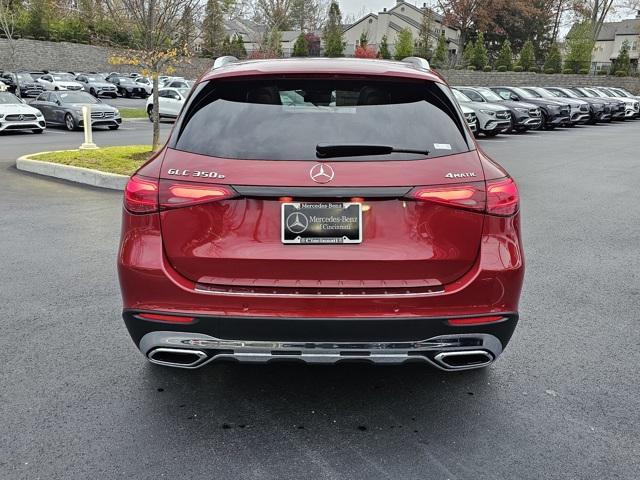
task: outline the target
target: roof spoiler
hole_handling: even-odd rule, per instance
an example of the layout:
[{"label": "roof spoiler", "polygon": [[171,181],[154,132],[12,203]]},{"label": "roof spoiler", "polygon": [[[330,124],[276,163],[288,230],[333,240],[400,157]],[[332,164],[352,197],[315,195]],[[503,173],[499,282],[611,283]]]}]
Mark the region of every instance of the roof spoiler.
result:
[{"label": "roof spoiler", "polygon": [[427,71],[430,71],[431,69],[429,62],[425,59],[420,57],[414,56],[410,57],[407,57],[403,59],[402,58],[402,62],[409,63],[415,66],[416,68]]},{"label": "roof spoiler", "polygon": [[215,60],[211,70],[214,70],[225,66],[231,63],[234,63],[239,61],[238,57],[232,56],[222,56],[220,57],[219,57]]}]

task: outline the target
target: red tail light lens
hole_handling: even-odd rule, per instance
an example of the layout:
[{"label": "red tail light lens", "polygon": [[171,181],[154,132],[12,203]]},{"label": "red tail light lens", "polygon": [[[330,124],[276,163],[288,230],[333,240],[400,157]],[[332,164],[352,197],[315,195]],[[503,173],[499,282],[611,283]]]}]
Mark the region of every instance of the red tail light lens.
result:
[{"label": "red tail light lens", "polygon": [[441,187],[417,187],[409,194],[413,199],[463,208],[478,211],[484,211],[485,207],[485,195],[483,183],[471,183],[467,184],[460,184]]},{"label": "red tail light lens", "polygon": [[519,205],[519,193],[515,181],[509,177],[505,179],[495,180],[487,182],[487,213],[500,216],[509,216],[514,214],[518,211]]},{"label": "red tail light lens", "polygon": [[161,209],[169,209],[195,205],[198,204],[222,200],[235,197],[236,193],[228,187],[213,184],[191,183],[175,183],[161,179],[160,186],[160,205]]},{"label": "red tail light lens", "polygon": [[136,214],[152,213],[158,210],[158,184],[157,180],[135,175],[128,182],[125,188],[124,197],[124,205],[127,210]]}]

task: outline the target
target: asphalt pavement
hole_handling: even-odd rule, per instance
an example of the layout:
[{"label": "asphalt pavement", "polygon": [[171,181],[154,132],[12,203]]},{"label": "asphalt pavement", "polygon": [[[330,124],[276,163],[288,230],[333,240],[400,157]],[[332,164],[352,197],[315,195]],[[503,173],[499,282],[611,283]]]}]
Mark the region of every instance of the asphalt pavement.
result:
[{"label": "asphalt pavement", "polygon": [[[134,347],[120,317],[120,301],[115,264],[120,225],[121,194],[22,173],[12,166],[16,156],[30,151],[71,148],[81,142],[81,134],[0,135],[0,327],[0,479],[218,479],[626,479],[640,478],[640,323],[640,194],[638,178],[640,121],[504,137],[480,141],[483,149],[510,170],[521,188],[527,271],[521,306],[521,321],[504,355],[487,370],[448,374],[425,367],[376,367],[361,365],[318,367],[279,364],[266,366],[214,365],[195,371],[173,370],[149,364]],[[97,133],[97,144],[146,143],[150,137],[149,123],[137,122],[128,130]]]}]

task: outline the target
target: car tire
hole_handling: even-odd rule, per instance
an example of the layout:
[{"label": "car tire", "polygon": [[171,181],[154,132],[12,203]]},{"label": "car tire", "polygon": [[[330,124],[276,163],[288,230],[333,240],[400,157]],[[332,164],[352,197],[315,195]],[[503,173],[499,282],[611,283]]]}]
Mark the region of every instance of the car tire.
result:
[{"label": "car tire", "polygon": [[117,130],[119,127],[119,125],[109,125],[108,128],[110,130]]},{"label": "car tire", "polygon": [[150,106],[147,109],[147,114],[150,121],[153,122],[153,108],[154,107]]},{"label": "car tire", "polygon": [[42,134],[44,131],[44,129],[34,129],[31,131],[35,134]]},{"label": "car tire", "polygon": [[498,129],[490,131],[485,131],[483,132],[486,137],[493,137],[497,136],[500,132],[500,130],[496,130]]},{"label": "car tire", "polygon": [[97,97],[98,97],[98,96],[93,88],[91,88],[89,92],[92,96]]},{"label": "car tire", "polygon": [[67,113],[64,118],[65,120],[65,126],[68,131],[73,131],[77,129],[76,123],[73,117],[70,113]]}]

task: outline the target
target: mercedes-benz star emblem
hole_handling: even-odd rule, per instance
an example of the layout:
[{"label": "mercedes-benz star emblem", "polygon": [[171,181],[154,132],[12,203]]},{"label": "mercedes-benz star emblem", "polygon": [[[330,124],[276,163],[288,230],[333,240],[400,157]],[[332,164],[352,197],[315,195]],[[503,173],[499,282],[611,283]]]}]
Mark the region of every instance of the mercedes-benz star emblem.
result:
[{"label": "mercedes-benz star emblem", "polygon": [[18,119],[20,120],[18,121],[22,121],[24,120],[24,116],[22,115],[23,114],[19,115]]},{"label": "mercedes-benz star emblem", "polygon": [[310,177],[314,182],[323,184],[329,182],[333,179],[335,174],[333,169],[330,165],[326,164],[315,164],[310,171]]},{"label": "mercedes-benz star emblem", "polygon": [[295,234],[301,234],[307,229],[309,221],[306,215],[300,212],[294,212],[287,216],[286,225],[289,231]]}]

